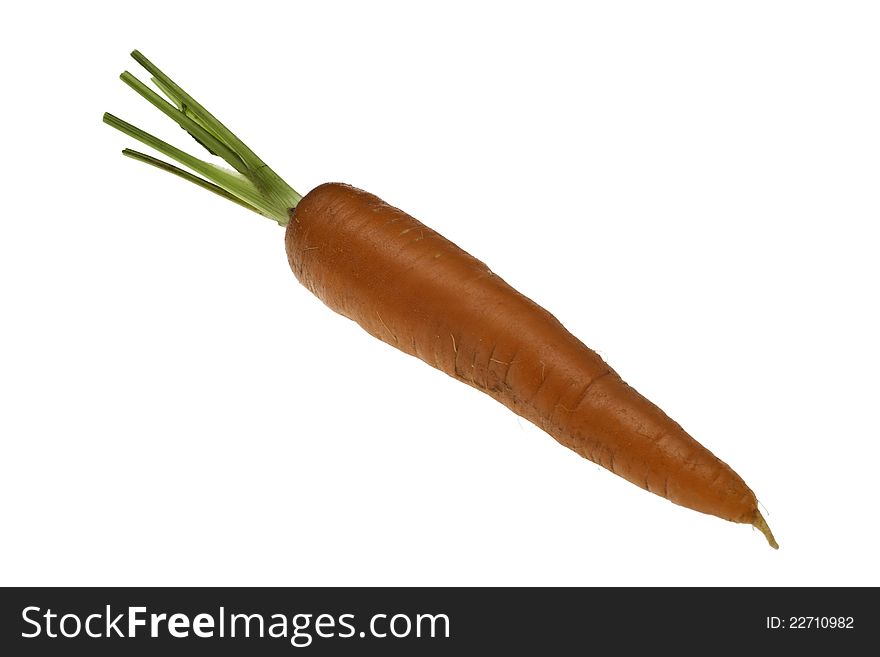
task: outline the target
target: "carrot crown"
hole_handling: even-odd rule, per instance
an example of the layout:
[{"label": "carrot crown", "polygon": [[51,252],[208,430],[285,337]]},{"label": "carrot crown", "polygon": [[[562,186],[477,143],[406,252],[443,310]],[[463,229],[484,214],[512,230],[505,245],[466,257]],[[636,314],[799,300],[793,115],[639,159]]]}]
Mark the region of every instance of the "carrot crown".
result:
[{"label": "carrot crown", "polygon": [[126,70],[119,77],[145,99],[177,123],[210,153],[223,159],[233,170],[205,161],[187,153],[109,113],[104,114],[102,121],[192,170],[187,171],[167,162],[131,149],[123,149],[124,155],[167,171],[262,215],[272,219],[284,227],[289,221],[288,211],[296,206],[302,197],[261,160],[254,152],[193,98],[139,52],[135,50],[130,55],[148,71],[155,86],[168,100]]}]

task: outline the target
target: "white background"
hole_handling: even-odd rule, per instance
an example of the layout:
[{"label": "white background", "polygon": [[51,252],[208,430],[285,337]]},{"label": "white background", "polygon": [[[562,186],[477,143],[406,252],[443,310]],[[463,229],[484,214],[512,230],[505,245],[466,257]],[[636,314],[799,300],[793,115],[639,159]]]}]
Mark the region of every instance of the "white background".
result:
[{"label": "white background", "polygon": [[[876,3],[757,2],[475,3],[276,3],[11,3],[4,11],[0,48],[3,70],[0,277],[0,580],[1,584],[357,585],[878,585],[878,235],[880,220],[880,23]],[[116,79],[138,47],[224,120],[300,192],[335,179],[368,189],[441,231],[550,310],[633,384],[739,472],[756,492],[782,548],[776,553],[755,530],[674,506],[583,460],[495,402],[371,338],[309,295],[289,272],[279,226],[118,153],[134,142],[100,123],[105,109],[197,153],[198,145]]]}]

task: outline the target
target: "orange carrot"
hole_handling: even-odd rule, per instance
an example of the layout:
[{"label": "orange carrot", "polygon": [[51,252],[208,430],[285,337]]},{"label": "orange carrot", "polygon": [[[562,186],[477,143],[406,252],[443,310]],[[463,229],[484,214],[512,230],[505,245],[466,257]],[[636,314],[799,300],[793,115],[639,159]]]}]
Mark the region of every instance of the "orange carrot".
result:
[{"label": "orange carrot", "polygon": [[417,220],[368,193],[340,183],[323,184],[303,197],[291,188],[233,134],[136,50],[133,55],[153,76],[154,81],[167,100],[126,72],[121,78],[236,170],[230,171],[198,159],[106,113],[104,121],[191,169],[193,173],[127,148],[124,154],[171,172],[286,226],[285,243],[290,266],[299,281],[333,310],[353,320],[372,335],[487,394],[550,434],[560,443],[640,487],[680,505],[738,523],[751,524],[763,532],[771,546],[778,547],[759,510],[754,493],[735,472],[624,381],[598,355],[569,333],[553,315],[512,288],[486,265]]}]

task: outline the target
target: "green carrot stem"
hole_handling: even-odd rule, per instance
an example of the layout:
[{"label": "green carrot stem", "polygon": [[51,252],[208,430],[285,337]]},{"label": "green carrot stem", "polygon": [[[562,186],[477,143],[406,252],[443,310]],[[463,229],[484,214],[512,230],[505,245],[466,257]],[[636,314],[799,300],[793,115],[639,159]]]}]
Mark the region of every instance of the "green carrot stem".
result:
[{"label": "green carrot stem", "polygon": [[131,137],[145,144],[190,169],[192,173],[158,159],[130,149],[123,151],[124,155],[164,170],[258,213],[273,219],[283,226],[289,222],[289,210],[295,207],[302,197],[261,160],[254,152],[200,104],[139,52],[134,50],[131,56],[148,71],[154,84],[172,102],[168,101],[127,71],[120,76],[123,81],[150,103],[174,121],[212,154],[220,157],[233,167],[232,171],[198,158],[108,113],[104,114],[104,122]]},{"label": "green carrot stem", "polygon": [[195,184],[243,207],[260,214],[260,210],[232,194],[221,187],[180,168],[164,161],[134,150],[126,148],[122,152],[122,154],[133,159],[149,164],[161,170],[166,171]]}]

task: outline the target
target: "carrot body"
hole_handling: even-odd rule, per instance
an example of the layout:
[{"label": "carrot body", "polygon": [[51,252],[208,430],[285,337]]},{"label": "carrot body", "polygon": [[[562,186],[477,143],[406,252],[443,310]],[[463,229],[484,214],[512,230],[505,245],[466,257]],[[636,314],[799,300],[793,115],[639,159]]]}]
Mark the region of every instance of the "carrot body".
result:
[{"label": "carrot body", "polygon": [[345,184],[327,183],[309,192],[292,212],[285,239],[289,263],[297,278],[330,308],[351,319],[375,337],[488,394],[554,437],[558,442],[633,483],[672,502],[731,521],[758,525],[762,522],[754,493],[728,465],[717,458],[659,409],[630,386],[594,352],[567,331],[553,315],[511,287],[483,263],[414,218],[373,195]]}]

